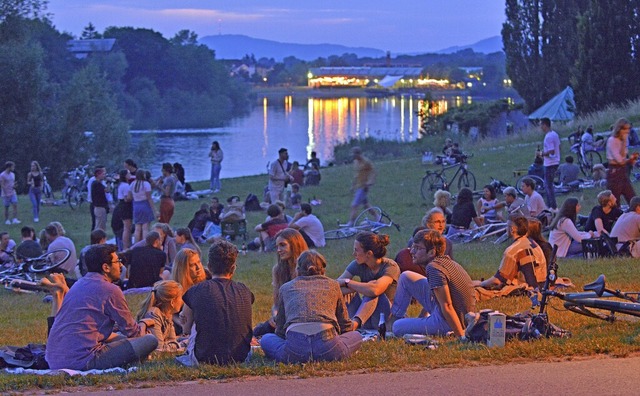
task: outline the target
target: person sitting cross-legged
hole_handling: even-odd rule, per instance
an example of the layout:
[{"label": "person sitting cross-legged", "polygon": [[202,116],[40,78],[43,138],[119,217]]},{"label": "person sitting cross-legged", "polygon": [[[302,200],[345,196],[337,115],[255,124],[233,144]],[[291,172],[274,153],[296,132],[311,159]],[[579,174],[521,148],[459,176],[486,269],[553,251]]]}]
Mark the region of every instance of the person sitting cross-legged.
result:
[{"label": "person sitting cross-legged", "polygon": [[276,327],[275,334],[265,334],[260,341],[261,346],[267,357],[283,363],[304,363],[311,360],[320,361],[329,361],[340,360],[349,356],[359,349],[363,338],[357,331],[352,331],[352,327],[338,282],[325,276],[326,264],[325,258],[313,249],[302,253],[297,262],[297,270],[298,276],[280,287],[277,314],[275,319]]},{"label": "person sitting cross-legged", "polygon": [[[394,297],[400,270],[396,262],[386,257],[387,251],[386,247],[389,243],[389,236],[365,231],[357,234],[353,253],[354,259],[347,267],[343,274],[337,279],[347,300],[347,308],[355,329],[361,328],[368,329],[375,329],[382,313],[388,318],[392,301]],[[353,280],[357,276],[359,281]]]},{"label": "person sitting cross-legged", "polygon": [[[475,297],[471,278],[461,265],[457,263],[444,254],[445,248],[445,239],[439,232],[432,230],[422,230],[415,235],[411,252],[415,263],[425,267],[426,277],[410,271],[401,274],[391,312],[392,316],[389,320],[394,334],[399,337],[408,334],[444,335],[451,331],[457,336],[462,338],[464,334],[464,315],[475,310]],[[422,305],[424,314],[417,318],[405,318],[406,312],[413,297]]]},{"label": "person sitting cross-legged", "polygon": [[[132,316],[124,296],[119,287],[112,283],[120,279],[122,263],[116,254],[116,245],[104,245],[92,246],[85,254],[85,263],[89,272],[76,282],[66,295],[53,324],[46,346],[46,359],[51,369],[70,369],[79,370],[102,369],[117,367],[143,360],[157,347],[159,341],[152,335],[145,335],[145,328],[138,325]],[[114,333],[114,327],[117,323],[120,334]]]},{"label": "person sitting cross-legged", "polygon": [[527,237],[529,229],[529,222],[526,217],[516,214],[512,214],[508,222],[507,231],[515,240],[504,252],[499,268],[495,275],[483,281],[474,281],[472,285],[482,287],[488,289],[499,289],[509,283],[513,283],[520,273],[525,283],[533,289],[539,288],[546,278],[547,274],[547,264],[545,254],[541,247],[534,241]]}]

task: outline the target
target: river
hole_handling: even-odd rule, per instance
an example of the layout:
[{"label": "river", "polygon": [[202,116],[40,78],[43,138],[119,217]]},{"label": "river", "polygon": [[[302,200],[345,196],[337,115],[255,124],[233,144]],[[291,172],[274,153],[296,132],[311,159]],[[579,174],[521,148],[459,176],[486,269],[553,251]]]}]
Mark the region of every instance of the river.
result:
[{"label": "river", "polygon": [[[212,141],[218,141],[224,153],[221,178],[265,174],[268,161],[276,160],[278,151],[282,146],[288,149],[291,161],[296,160],[304,164],[312,151],[316,151],[323,166],[332,160],[334,147],[351,139],[373,137],[381,140],[410,142],[420,138],[418,112],[422,98],[406,95],[385,97],[297,98],[288,95],[282,100],[261,98],[248,116],[235,119],[227,126],[219,128],[184,130],[132,131],[132,146],[138,144],[145,136],[152,135],[155,149],[142,166],[150,169],[153,175],[159,175],[162,162],[181,162],[185,168],[187,181],[208,180],[210,176],[210,165],[208,154]],[[439,108],[444,112],[449,107],[471,102],[471,97],[457,97],[438,99]]]}]

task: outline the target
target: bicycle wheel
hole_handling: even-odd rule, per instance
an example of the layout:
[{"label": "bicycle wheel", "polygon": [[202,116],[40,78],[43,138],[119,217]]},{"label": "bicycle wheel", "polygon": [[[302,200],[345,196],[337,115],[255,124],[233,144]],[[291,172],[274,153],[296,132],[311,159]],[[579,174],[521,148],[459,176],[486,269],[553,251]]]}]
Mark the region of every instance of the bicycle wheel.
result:
[{"label": "bicycle wheel", "polygon": [[475,177],[472,172],[468,171],[464,172],[459,177],[457,185],[458,187],[458,192],[463,188],[467,188],[471,190],[473,192],[476,188],[476,181]]},{"label": "bicycle wheel", "polygon": [[55,199],[55,197],[52,189],[50,185],[46,182],[43,185],[43,189],[42,191],[45,198],[50,199]]},{"label": "bicycle wheel", "polygon": [[67,194],[66,198],[69,205],[71,209],[75,210],[80,204],[81,202],[81,198],[79,189],[76,187],[70,187],[67,192]]},{"label": "bicycle wheel", "polygon": [[580,168],[583,174],[588,177],[591,177],[594,165],[602,163],[602,159],[599,153],[593,150],[589,150],[584,153],[583,161],[580,161]]},{"label": "bicycle wheel", "polygon": [[565,301],[564,306],[566,308],[573,312],[581,314],[586,316],[611,322],[613,322],[617,319],[615,314],[627,315],[636,317],[640,317],[640,303],[627,302],[594,298],[584,298],[577,301]]},{"label": "bicycle wheel", "polygon": [[537,176],[533,175],[523,175],[517,180],[516,184],[516,188],[519,194],[523,196],[525,196],[524,192],[522,190],[522,180],[526,178],[528,178],[532,179],[535,183],[535,191],[544,196],[545,194],[545,183],[543,179]]},{"label": "bicycle wheel", "polygon": [[330,240],[345,239],[355,235],[356,231],[356,229],[352,228],[348,228],[344,227],[346,228],[337,229],[333,230],[325,231],[324,235],[326,240]]},{"label": "bicycle wheel", "polygon": [[69,249],[58,249],[44,254],[39,257],[32,259],[27,260],[28,264],[28,268],[30,272],[36,273],[40,273],[49,271],[56,268],[67,261],[69,258],[71,253]]},{"label": "bicycle wheel", "polygon": [[382,210],[377,207],[373,207],[364,210],[355,218],[354,225],[357,226],[364,225],[375,222],[380,222],[382,215]]},{"label": "bicycle wheel", "polygon": [[429,200],[433,198],[433,193],[440,189],[444,189],[445,181],[443,177],[432,172],[428,172],[422,179],[421,190],[421,195],[424,200]]}]

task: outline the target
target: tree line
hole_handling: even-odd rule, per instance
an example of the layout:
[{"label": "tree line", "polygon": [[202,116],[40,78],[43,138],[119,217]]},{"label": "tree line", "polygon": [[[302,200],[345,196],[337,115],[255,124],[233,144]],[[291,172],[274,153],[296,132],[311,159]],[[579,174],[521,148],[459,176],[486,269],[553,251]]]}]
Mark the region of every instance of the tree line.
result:
[{"label": "tree line", "polygon": [[50,178],[60,186],[62,172],[84,163],[101,163],[115,171],[126,157],[145,154],[131,151],[129,129],[155,129],[221,126],[233,117],[247,112],[250,106],[249,89],[243,81],[230,78],[225,66],[215,59],[213,51],[197,43],[196,34],[185,30],[169,40],[153,30],[124,27],[111,27],[99,34],[90,24],[83,33],[84,38],[116,38],[116,44],[111,52],[94,53],[84,59],[78,59],[67,49],[67,42],[74,37],[55,29],[46,12],[46,1],[27,0],[4,3],[0,8],[0,87],[0,139],[2,143],[2,162],[9,160],[16,162],[19,177],[28,172],[30,160],[35,160],[51,168]]},{"label": "tree line", "polygon": [[640,0],[613,0],[605,2],[598,0],[506,0],[506,21],[503,25],[502,34],[506,60],[506,69],[514,87],[525,101],[527,111],[533,111],[568,85],[574,88],[576,106],[579,113],[586,113],[612,105],[623,104],[640,96]]}]

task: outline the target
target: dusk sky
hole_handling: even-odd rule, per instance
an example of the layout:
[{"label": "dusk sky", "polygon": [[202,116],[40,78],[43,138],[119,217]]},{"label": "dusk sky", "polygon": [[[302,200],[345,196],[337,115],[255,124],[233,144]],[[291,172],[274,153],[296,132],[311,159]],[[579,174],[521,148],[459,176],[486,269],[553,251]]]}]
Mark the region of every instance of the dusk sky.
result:
[{"label": "dusk sky", "polygon": [[178,30],[186,29],[196,32],[199,37],[218,34],[240,34],[258,38],[292,43],[313,44],[324,43],[339,44],[355,47],[368,47],[395,52],[412,52],[437,50],[456,45],[467,45],[489,37],[499,35],[504,18],[504,0],[327,0],[317,1],[295,0],[141,0],[134,1],[115,0],[49,0],[48,10],[57,29],[79,36],[89,22],[93,23],[100,32],[109,26],[128,26],[149,28],[162,33],[164,37],[171,38]]}]

